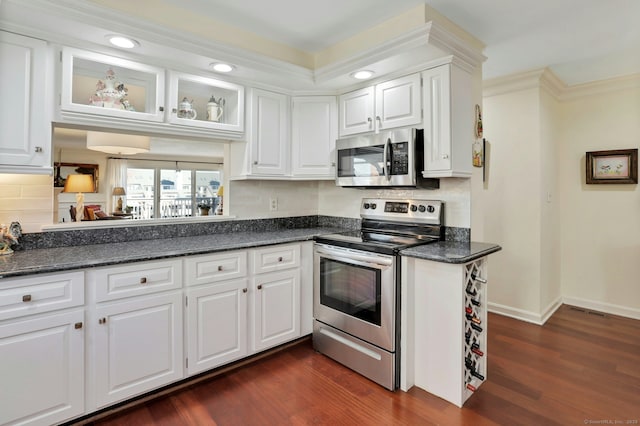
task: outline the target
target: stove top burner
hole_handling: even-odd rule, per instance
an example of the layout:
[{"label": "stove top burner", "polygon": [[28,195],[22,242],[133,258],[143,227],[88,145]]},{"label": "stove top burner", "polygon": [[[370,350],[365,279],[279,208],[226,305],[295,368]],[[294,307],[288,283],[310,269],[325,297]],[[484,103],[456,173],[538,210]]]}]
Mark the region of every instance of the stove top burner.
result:
[{"label": "stove top burner", "polygon": [[419,200],[392,200],[364,198],[361,203],[362,230],[358,230],[320,236],[316,237],[315,242],[320,243],[386,254],[396,255],[402,249],[437,241],[443,238],[442,231],[443,203],[439,201]]}]

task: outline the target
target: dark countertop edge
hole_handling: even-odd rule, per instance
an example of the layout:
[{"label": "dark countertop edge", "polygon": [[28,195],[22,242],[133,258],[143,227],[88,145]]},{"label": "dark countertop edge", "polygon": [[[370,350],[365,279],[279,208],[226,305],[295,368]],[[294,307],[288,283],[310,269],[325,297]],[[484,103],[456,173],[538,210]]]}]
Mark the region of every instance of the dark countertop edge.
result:
[{"label": "dark countertop edge", "polygon": [[[183,245],[179,248],[160,252],[156,251],[118,254],[111,252],[98,258],[85,257],[59,263],[53,260],[35,262],[31,265],[20,266],[12,270],[0,271],[0,280],[47,273],[53,273],[138,262],[214,253],[313,240],[318,235],[333,233],[340,230],[334,228],[321,227],[317,228],[300,228],[293,230],[293,234],[288,236],[281,231],[250,232],[244,234],[255,234],[255,239],[248,238],[243,241],[232,240],[222,242],[218,241],[215,246],[187,248]],[[487,243],[443,241],[404,250],[399,254],[404,256],[446,263],[457,264],[466,263],[503,249],[498,245]],[[144,245],[146,241],[134,241],[134,242],[95,244],[99,251],[103,251],[123,245]],[[14,255],[22,256],[38,251],[49,252],[59,250],[65,250],[67,248],[54,248],[50,249],[37,249],[33,251],[17,252],[11,255],[7,255],[7,261]],[[169,247],[177,240],[172,238],[151,240]],[[92,246],[78,246],[67,249],[87,249]],[[2,257],[0,257],[0,268],[2,268]],[[179,237],[187,239],[200,237]]]},{"label": "dark countertop edge", "polygon": [[420,259],[452,264],[462,264],[467,263],[488,255],[503,250],[500,245],[489,243],[472,242],[468,243],[461,242],[439,241],[439,242],[411,248],[401,251],[400,254],[406,257],[411,257]]},{"label": "dark countertop edge", "polygon": [[[228,243],[219,245],[215,247],[170,250],[161,254],[155,253],[143,253],[139,255],[120,257],[115,256],[107,260],[101,259],[89,260],[85,259],[57,264],[44,264],[7,271],[0,271],[0,280],[46,273],[52,273],[91,268],[116,265],[144,261],[150,261],[194,255],[198,255],[260,247],[313,240],[316,235],[335,232],[335,230],[327,230],[326,228],[319,232],[310,230],[308,234],[283,237],[280,232],[273,232],[277,237],[270,239],[258,239],[250,241]],[[103,245],[127,244],[129,243],[111,243]],[[258,233],[264,236],[267,232]],[[57,250],[55,249],[40,249],[44,250]]]}]

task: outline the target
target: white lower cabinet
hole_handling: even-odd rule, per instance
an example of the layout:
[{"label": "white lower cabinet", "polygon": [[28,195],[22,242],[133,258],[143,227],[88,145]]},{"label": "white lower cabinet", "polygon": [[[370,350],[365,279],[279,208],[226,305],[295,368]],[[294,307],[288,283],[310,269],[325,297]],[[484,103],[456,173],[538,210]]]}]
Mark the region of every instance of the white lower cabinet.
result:
[{"label": "white lower cabinet", "polygon": [[248,284],[246,279],[238,279],[194,287],[187,290],[187,352],[188,362],[187,370],[189,375],[201,372],[241,358],[248,355],[247,334],[247,298]]},{"label": "white lower cabinet", "polygon": [[88,389],[90,397],[90,408],[100,408],[184,378],[182,264],[181,260],[141,262],[121,266],[93,269],[86,273],[90,297],[88,320],[90,337],[88,349],[89,371]]},{"label": "white lower cabinet", "polygon": [[253,310],[254,314],[253,331],[253,351],[260,351],[294,339],[300,336],[300,270],[296,268],[286,271],[262,274],[253,278]]},{"label": "white lower cabinet", "polygon": [[96,407],[100,408],[180,379],[183,375],[182,292],[177,291],[168,293],[136,298],[96,307],[91,329],[93,345],[90,356],[93,360],[93,373]]},{"label": "white lower cabinet", "polygon": [[98,410],[180,380],[189,375],[200,373],[295,339],[311,332],[312,312],[312,241],[300,243],[278,244],[259,248],[152,261],[137,262],[70,272],[0,280],[0,377],[4,385],[0,385],[0,425],[48,425],[60,423]]},{"label": "white lower cabinet", "polygon": [[59,274],[47,274],[30,277],[3,280],[0,292],[0,378],[0,424],[23,425],[45,425],[56,424],[85,412],[85,377],[84,373],[85,343],[84,310],[81,306],[84,301],[84,282],[82,272]]}]

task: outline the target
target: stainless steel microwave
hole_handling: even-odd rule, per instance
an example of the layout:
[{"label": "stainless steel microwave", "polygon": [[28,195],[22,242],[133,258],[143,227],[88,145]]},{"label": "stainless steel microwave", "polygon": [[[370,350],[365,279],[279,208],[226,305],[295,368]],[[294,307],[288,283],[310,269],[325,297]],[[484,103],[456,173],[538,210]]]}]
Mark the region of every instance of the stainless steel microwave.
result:
[{"label": "stainless steel microwave", "polygon": [[376,134],[372,133],[336,140],[336,184],[343,187],[376,188],[386,187],[397,188],[418,187],[422,188],[435,189],[439,187],[439,180],[422,178],[422,173],[424,161],[424,153],[423,130],[413,128],[404,128],[385,131]]}]

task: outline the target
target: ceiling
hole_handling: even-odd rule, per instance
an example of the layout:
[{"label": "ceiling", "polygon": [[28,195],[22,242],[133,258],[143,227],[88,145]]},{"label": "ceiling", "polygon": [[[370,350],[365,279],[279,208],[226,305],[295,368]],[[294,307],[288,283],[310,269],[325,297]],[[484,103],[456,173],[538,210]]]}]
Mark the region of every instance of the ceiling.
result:
[{"label": "ceiling", "polygon": [[[640,72],[640,0],[538,0],[534,1],[512,0],[427,0],[427,4],[481,40],[486,46],[484,53],[488,58],[483,67],[484,78],[492,78],[549,66],[568,86]],[[375,25],[421,4],[423,0],[268,0],[158,0],[208,17],[213,21],[225,23],[307,52],[317,52]]]}]

